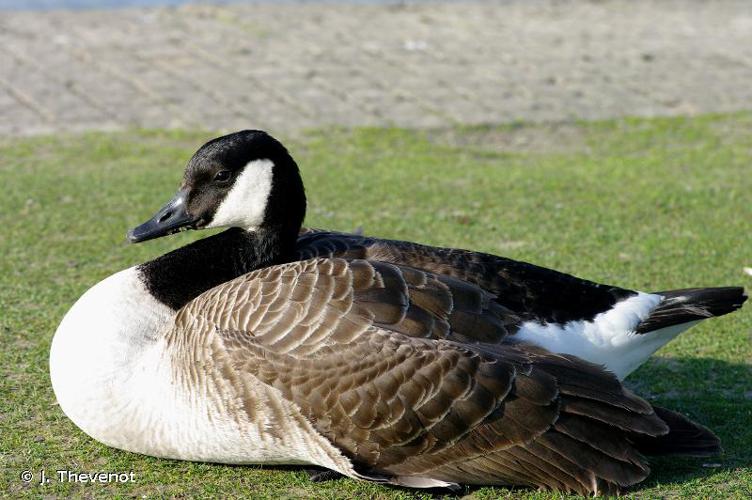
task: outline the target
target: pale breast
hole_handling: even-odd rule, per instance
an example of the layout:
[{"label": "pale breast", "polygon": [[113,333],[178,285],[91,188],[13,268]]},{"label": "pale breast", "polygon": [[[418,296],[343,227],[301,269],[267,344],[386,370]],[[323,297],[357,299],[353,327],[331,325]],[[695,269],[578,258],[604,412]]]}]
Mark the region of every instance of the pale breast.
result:
[{"label": "pale breast", "polygon": [[226,358],[222,344],[212,325],[192,323],[189,328],[174,329],[175,312],[150,296],[135,267],[110,276],[87,291],[65,316],[54,336],[50,357],[50,371],[53,388],[62,409],[75,424],[93,438],[107,445],[129,451],[166,458],[225,463],[313,463],[354,475],[349,461],[311,426],[294,404],[284,399],[277,390],[263,384],[249,374],[236,373]]}]

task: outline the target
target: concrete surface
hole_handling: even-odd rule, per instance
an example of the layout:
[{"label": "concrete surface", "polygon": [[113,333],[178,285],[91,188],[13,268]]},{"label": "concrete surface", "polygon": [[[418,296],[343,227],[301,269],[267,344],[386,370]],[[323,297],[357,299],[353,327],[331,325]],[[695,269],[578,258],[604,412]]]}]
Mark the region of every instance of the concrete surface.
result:
[{"label": "concrete surface", "polygon": [[86,11],[0,12],[0,135],[17,135],[131,127],[195,127],[226,130],[253,126],[281,133],[329,125],[395,125],[411,127],[435,127],[445,125],[604,118],[628,115],[652,116],[741,110],[752,108],[752,1],[519,1],[402,5],[244,5]]}]

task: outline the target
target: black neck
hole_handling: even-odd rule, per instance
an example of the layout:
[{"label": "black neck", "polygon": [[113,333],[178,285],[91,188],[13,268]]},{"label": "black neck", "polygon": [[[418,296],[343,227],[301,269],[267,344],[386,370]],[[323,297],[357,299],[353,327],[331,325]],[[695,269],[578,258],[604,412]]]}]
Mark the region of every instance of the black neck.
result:
[{"label": "black neck", "polygon": [[155,298],[173,309],[177,310],[206,290],[254,270],[289,260],[297,239],[297,232],[275,230],[274,228],[250,232],[235,227],[221,233],[199,240],[140,265],[139,270],[149,291]]}]

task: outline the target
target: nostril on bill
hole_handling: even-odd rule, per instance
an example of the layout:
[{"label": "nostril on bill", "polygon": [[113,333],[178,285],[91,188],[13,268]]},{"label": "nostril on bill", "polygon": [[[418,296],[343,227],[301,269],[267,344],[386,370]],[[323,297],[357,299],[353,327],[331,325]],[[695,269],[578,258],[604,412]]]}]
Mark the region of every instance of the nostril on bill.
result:
[{"label": "nostril on bill", "polygon": [[169,219],[172,215],[173,214],[172,211],[167,211],[158,219],[158,223],[162,223]]}]

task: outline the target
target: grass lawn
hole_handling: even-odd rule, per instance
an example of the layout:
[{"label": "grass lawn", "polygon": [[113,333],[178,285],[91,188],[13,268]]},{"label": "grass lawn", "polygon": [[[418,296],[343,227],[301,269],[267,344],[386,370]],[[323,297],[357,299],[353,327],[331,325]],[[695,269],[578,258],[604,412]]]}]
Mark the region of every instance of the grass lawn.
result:
[{"label": "grass lawn", "polygon": [[[752,287],[752,277],[742,271],[752,264],[752,114],[690,118],[614,121],[553,126],[524,125],[422,132],[374,129],[312,132],[287,142],[301,167],[309,196],[307,225],[344,230],[362,227],[367,234],[485,251],[552,267],[594,280],[644,290],[739,284]],[[58,408],[48,378],[48,354],[51,338],[64,313],[86,289],[104,277],[204,235],[190,232],[131,247],[124,242],[125,231],[149,216],[174,193],[187,159],[200,144],[216,134],[201,132],[134,131],[25,139],[0,139],[0,327],[0,365],[5,370],[0,379],[0,491],[13,496],[205,496],[413,498],[412,492],[343,479],[314,485],[296,468],[222,466],[156,459],[111,449],[95,442],[77,429]],[[630,386],[652,402],[683,412],[714,430],[722,439],[726,454],[714,459],[654,459],[653,475],[632,493],[637,496],[749,497],[752,493],[752,306],[742,312],[698,326],[669,345],[627,380]],[[56,482],[55,470],[135,472],[135,483],[86,485]],[[559,496],[499,488],[481,488],[469,492],[470,498],[553,498]],[[21,471],[42,469],[52,478],[48,485],[26,484],[20,480]]]}]

